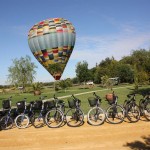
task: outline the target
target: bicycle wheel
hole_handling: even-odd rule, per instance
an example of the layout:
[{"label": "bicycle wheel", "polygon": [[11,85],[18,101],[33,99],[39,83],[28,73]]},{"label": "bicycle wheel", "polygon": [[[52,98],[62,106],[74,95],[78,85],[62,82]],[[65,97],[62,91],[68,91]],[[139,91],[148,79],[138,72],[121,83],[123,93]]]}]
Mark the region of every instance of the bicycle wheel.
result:
[{"label": "bicycle wheel", "polygon": [[143,99],[142,98],[139,102],[140,115],[143,116],[144,114],[144,106],[145,100]]},{"label": "bicycle wheel", "polygon": [[139,103],[139,107],[142,107],[143,108],[145,101],[144,99],[140,99]]},{"label": "bicycle wheel", "polygon": [[12,128],[13,126],[13,119],[11,117],[7,116],[3,116],[0,121],[0,125],[2,130],[7,130]]},{"label": "bicycle wheel", "polygon": [[81,109],[69,109],[66,114],[66,119],[67,125],[71,127],[75,127],[79,126],[83,123],[84,117],[84,115]]},{"label": "bicycle wheel", "polygon": [[62,112],[60,110],[56,109],[51,109],[53,110],[48,111],[45,117],[45,121],[48,127],[53,128],[55,128],[60,127],[64,120],[64,116]]},{"label": "bicycle wheel", "polygon": [[140,117],[140,109],[138,105],[134,104],[134,105],[131,103],[127,105],[126,114],[126,116],[130,122],[134,123],[138,121],[139,121]]},{"label": "bicycle wheel", "polygon": [[123,104],[123,108],[125,108],[128,102],[128,100],[125,100]]},{"label": "bicycle wheel", "polygon": [[37,128],[43,127],[45,124],[45,119],[41,114],[37,113],[35,113],[32,117],[31,122],[34,127]]},{"label": "bicycle wheel", "polygon": [[23,114],[19,115],[18,115],[15,120],[16,127],[20,129],[23,129],[28,127],[30,120],[29,122],[29,117],[27,115]]},{"label": "bicycle wheel", "polygon": [[90,124],[96,126],[100,125],[104,123],[105,119],[106,118],[105,113],[103,109],[99,107],[93,107],[95,108],[91,108],[88,113],[87,115],[87,119]]},{"label": "bicycle wheel", "polygon": [[123,122],[124,121],[125,113],[124,108],[119,105],[113,105],[109,107],[108,107],[106,111],[106,119],[107,119],[109,123],[114,124],[118,124]]},{"label": "bicycle wheel", "polygon": [[148,102],[145,107],[143,113],[144,111],[144,116],[149,122],[150,120],[150,102]]}]

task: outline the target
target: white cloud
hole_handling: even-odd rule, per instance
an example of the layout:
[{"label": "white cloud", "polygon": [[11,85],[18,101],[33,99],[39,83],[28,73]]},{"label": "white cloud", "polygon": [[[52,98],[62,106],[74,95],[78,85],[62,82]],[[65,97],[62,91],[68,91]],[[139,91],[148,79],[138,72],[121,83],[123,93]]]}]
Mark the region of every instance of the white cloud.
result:
[{"label": "white cloud", "polygon": [[136,49],[145,48],[149,48],[150,46],[150,32],[139,31],[135,28],[131,26],[127,25],[126,26],[124,25],[122,29],[118,34],[116,33],[115,35],[99,36],[89,36],[83,37],[85,36],[79,37],[77,39],[75,49],[71,57],[77,61],[81,61],[85,60],[88,62],[89,66],[89,68],[93,67],[97,63],[99,63],[104,58],[113,56],[118,60],[122,58],[123,56],[130,55],[131,51]]}]

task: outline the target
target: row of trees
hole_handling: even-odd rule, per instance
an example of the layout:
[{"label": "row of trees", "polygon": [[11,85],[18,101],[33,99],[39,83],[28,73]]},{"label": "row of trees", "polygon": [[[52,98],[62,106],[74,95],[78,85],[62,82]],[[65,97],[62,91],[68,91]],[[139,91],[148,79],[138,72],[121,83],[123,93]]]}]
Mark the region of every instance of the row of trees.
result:
[{"label": "row of trees", "polygon": [[88,69],[88,64],[86,61],[80,62],[77,64],[76,68],[76,72],[77,78],[76,78],[72,81],[77,81],[81,83],[81,82],[85,82],[91,80],[95,82],[93,83],[100,83],[104,80],[103,79],[115,77],[119,77],[120,81],[120,82],[131,83],[135,82],[135,84],[142,84],[150,81],[150,50],[141,49],[139,50],[134,50],[130,56],[126,56],[122,58],[122,59],[118,61],[113,57],[109,58],[109,57],[104,60],[103,60],[98,64],[95,65],[97,66],[90,69]]},{"label": "row of trees", "polygon": [[[84,83],[90,80],[93,81],[98,84],[102,83],[106,83],[108,78],[117,77],[119,77],[121,83],[122,82],[128,83],[132,83],[134,82],[136,86],[137,86],[144,83],[149,82],[150,78],[150,50],[141,49],[139,50],[134,50],[130,56],[126,56],[122,58],[122,59],[118,61],[113,57],[109,58],[109,57],[102,61],[94,67],[90,69],[88,67],[88,63],[87,61],[79,62],[77,63],[76,68],[76,77],[72,79],[61,80],[60,82],[56,84],[56,89],[58,88],[59,90],[58,86],[64,89],[68,88],[67,87],[72,85],[72,83],[80,83],[84,82]],[[9,74],[8,77],[8,81],[12,84],[18,86],[23,86],[24,89],[27,84],[30,84],[34,82],[36,71],[34,70],[38,67],[32,62],[31,63],[31,58],[28,56],[24,57],[26,58],[21,57],[20,59],[15,59],[13,60],[13,64],[8,69]]]}]

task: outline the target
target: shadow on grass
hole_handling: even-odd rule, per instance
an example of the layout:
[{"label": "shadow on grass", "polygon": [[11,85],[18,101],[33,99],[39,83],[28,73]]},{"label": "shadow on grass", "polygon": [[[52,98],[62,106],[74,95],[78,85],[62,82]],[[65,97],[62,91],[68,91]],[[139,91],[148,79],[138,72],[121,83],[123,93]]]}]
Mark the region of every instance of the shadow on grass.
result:
[{"label": "shadow on grass", "polygon": [[138,90],[138,94],[142,94],[145,95],[149,93],[150,92],[150,88],[143,88],[145,89],[140,89]]},{"label": "shadow on grass", "polygon": [[127,143],[123,146],[128,147],[133,150],[150,150],[150,135],[146,137],[147,136],[144,136],[142,137],[143,141],[144,142],[140,141],[136,141],[128,143]]},{"label": "shadow on grass", "polygon": [[145,95],[148,94],[150,92],[150,88],[146,88],[138,89],[136,92],[134,88],[128,88],[126,89],[130,90],[130,94],[134,94],[132,93],[137,94]]}]

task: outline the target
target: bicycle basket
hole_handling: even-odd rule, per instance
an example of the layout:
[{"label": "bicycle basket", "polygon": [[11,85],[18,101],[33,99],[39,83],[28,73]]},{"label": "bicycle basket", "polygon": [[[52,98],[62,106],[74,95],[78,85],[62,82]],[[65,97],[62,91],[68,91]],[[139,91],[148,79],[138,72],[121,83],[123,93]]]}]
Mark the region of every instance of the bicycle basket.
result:
[{"label": "bicycle basket", "polygon": [[42,103],[43,105],[42,100],[37,100],[39,101],[35,101],[33,105],[33,108],[37,110],[41,110],[42,108]]},{"label": "bicycle basket", "polygon": [[53,99],[52,101],[48,101],[44,102],[44,109],[51,109],[55,107],[55,101]]},{"label": "bicycle basket", "polygon": [[106,94],[106,100],[107,100],[109,104],[111,104],[115,103],[116,96],[113,94]]},{"label": "bicycle basket", "polygon": [[60,100],[59,98],[58,103],[59,104],[63,104],[64,102],[64,100]]},{"label": "bicycle basket", "polygon": [[25,108],[26,102],[24,101],[18,101],[16,104],[18,109],[20,110],[24,110]]},{"label": "bicycle basket", "polygon": [[61,100],[59,99],[57,104],[60,106],[64,106],[65,104],[64,100]]},{"label": "bicycle basket", "polygon": [[88,99],[90,107],[92,107],[96,106],[97,103],[97,99],[94,97],[89,97]]},{"label": "bicycle basket", "polygon": [[10,109],[11,107],[11,101],[9,100],[3,100],[2,105],[3,109]]},{"label": "bicycle basket", "polygon": [[69,98],[68,101],[69,108],[75,108],[76,107],[76,103],[74,99],[73,98]]}]

